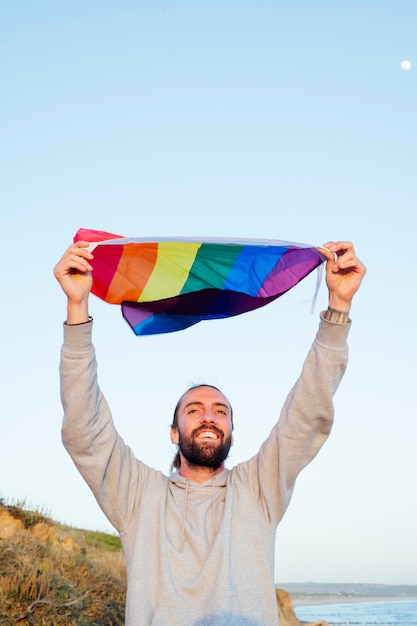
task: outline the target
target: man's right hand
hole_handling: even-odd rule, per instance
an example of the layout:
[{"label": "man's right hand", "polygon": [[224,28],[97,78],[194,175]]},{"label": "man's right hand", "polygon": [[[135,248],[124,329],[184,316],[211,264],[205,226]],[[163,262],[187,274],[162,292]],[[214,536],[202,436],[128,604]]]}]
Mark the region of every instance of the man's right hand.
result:
[{"label": "man's right hand", "polygon": [[79,241],[70,246],[56,265],[54,269],[54,275],[60,284],[68,299],[67,310],[67,324],[78,324],[88,321],[88,301],[89,295],[92,285],[92,273],[93,268],[89,262],[95,257],[88,251],[89,242]]}]

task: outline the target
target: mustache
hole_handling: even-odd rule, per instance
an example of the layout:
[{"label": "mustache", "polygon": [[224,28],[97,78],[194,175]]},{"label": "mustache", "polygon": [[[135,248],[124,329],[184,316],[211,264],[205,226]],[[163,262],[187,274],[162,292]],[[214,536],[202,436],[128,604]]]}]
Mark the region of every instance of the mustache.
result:
[{"label": "mustache", "polygon": [[193,437],[197,436],[200,432],[205,431],[211,431],[217,434],[220,438],[224,438],[224,432],[219,428],[214,425],[209,425],[211,426],[205,425],[203,424],[197,428],[192,431],[191,436]]}]

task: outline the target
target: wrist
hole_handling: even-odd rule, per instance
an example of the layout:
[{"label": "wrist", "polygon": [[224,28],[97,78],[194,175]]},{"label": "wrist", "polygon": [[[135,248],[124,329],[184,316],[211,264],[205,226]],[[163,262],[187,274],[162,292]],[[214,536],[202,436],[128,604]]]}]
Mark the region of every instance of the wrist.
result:
[{"label": "wrist", "polygon": [[84,301],[80,303],[68,302],[67,311],[67,317],[66,324],[71,325],[82,324],[87,322],[91,319],[89,315],[88,308],[88,301]]},{"label": "wrist", "polygon": [[333,309],[342,312],[349,313],[351,306],[351,300],[343,299],[332,293],[329,293],[328,306]]}]

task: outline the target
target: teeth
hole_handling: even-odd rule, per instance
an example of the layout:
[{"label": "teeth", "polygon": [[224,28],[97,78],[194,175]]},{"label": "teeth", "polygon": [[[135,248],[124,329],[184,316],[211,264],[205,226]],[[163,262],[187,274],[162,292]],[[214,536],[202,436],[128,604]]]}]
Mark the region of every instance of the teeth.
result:
[{"label": "teeth", "polygon": [[214,433],[209,431],[205,431],[197,435],[198,438],[206,438],[217,439],[217,435]]}]

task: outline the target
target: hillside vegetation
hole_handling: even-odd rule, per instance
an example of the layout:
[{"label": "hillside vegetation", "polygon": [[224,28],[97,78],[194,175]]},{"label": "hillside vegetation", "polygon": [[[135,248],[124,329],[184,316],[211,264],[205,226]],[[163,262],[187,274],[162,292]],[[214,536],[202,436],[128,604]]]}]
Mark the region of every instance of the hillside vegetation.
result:
[{"label": "hillside vegetation", "polygon": [[22,504],[7,504],[0,500],[0,626],[7,626],[15,624],[45,626],[79,625],[84,626],[123,626],[126,583],[124,559],[119,538],[109,534],[76,529],[55,523],[39,511],[26,510]]},{"label": "hillside vegetation", "polygon": [[[6,504],[0,497],[0,626],[22,625],[51,626],[124,626],[126,582],[125,567],[120,540],[117,536],[104,533],[76,529],[56,523],[40,511],[28,510],[23,504]],[[417,598],[417,585],[386,585],[303,583],[282,583],[286,590],[276,589],[280,621],[284,626],[300,623],[295,616],[291,598],[297,603],[309,603],[368,599],[373,598]]]}]

